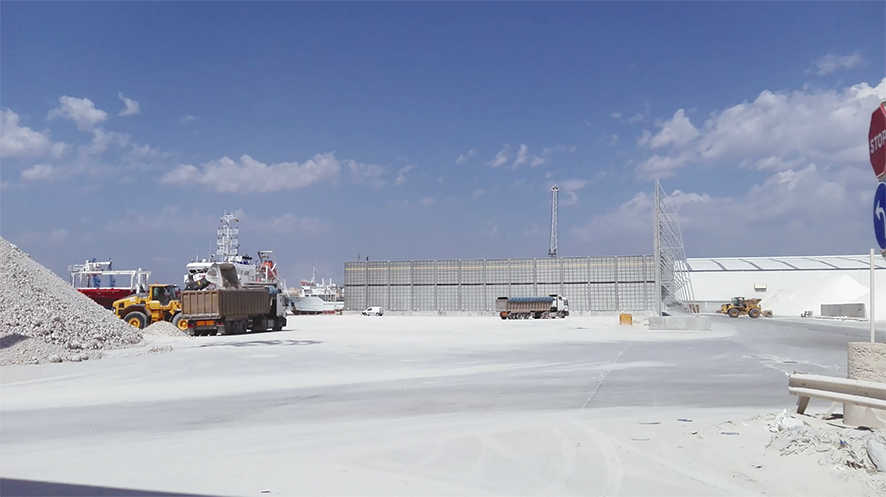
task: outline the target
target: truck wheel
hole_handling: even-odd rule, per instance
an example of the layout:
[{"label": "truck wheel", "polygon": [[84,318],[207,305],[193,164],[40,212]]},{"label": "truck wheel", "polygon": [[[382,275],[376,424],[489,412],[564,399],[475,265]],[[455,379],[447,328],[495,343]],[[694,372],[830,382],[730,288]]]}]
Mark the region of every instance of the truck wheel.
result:
[{"label": "truck wheel", "polygon": [[181,313],[177,313],[173,318],[171,322],[173,326],[177,328],[181,331],[187,333],[189,329],[188,324],[186,319],[184,319]]},{"label": "truck wheel", "polygon": [[285,324],[285,317],[278,317],[274,319],[273,331],[281,331],[283,328]]},{"label": "truck wheel", "polygon": [[749,317],[754,318],[758,318],[760,315],[760,310],[755,308],[753,309],[751,309],[748,313]]},{"label": "truck wheel", "polygon": [[740,311],[736,308],[729,308],[728,313],[729,317],[734,318],[738,318],[740,313]]},{"label": "truck wheel", "polygon": [[138,311],[134,311],[129,313],[124,317],[124,321],[134,327],[140,329],[144,329],[147,323],[147,316],[143,313]]}]

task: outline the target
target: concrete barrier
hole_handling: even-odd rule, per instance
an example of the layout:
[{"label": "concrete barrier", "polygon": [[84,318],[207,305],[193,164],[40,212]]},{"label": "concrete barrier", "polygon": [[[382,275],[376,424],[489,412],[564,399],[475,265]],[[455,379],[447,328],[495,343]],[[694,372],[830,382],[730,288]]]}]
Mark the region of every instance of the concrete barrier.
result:
[{"label": "concrete barrier", "polygon": [[865,303],[847,303],[843,304],[820,304],[820,315],[828,317],[845,317],[865,319],[866,317]]},{"label": "concrete barrier", "polygon": [[710,319],[705,316],[664,316],[658,317],[654,316],[649,318],[648,330],[707,331],[711,329]]},{"label": "concrete barrier", "polygon": [[[848,379],[886,383],[886,343],[850,342],[848,346]],[[856,405],[851,403],[844,403],[844,423],[853,426],[866,426],[874,428],[886,428],[886,411],[869,407]]]}]

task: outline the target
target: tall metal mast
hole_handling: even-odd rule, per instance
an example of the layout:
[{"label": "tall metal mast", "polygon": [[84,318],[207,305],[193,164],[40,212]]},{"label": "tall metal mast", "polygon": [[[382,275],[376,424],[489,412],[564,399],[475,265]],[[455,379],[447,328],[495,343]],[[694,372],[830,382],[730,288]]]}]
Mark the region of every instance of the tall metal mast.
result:
[{"label": "tall metal mast", "polygon": [[552,194],[551,215],[551,222],[550,243],[548,253],[549,257],[557,257],[558,253],[558,193],[559,189],[558,185],[553,185],[551,189]]},{"label": "tall metal mast", "polygon": [[240,220],[232,213],[226,212],[221,218],[217,232],[217,238],[216,259],[220,261],[229,261],[239,255],[239,229],[237,224]]}]

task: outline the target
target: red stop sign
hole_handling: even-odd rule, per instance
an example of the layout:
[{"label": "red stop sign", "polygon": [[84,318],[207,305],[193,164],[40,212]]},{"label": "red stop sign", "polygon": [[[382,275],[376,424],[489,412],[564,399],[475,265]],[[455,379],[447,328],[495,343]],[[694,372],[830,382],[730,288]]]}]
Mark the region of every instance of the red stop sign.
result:
[{"label": "red stop sign", "polygon": [[870,160],[874,173],[877,178],[882,179],[886,173],[886,102],[882,102],[872,114],[869,131],[869,148]]}]

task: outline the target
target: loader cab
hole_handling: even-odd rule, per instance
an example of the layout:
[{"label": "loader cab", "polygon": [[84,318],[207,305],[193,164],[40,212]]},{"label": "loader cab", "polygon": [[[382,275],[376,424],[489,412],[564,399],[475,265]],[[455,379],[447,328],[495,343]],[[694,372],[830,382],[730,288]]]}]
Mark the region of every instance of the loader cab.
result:
[{"label": "loader cab", "polygon": [[179,296],[179,292],[177,287],[173,285],[152,285],[150,289],[150,296],[149,300],[154,301],[158,301],[162,306],[166,306],[173,300],[178,300]]}]

